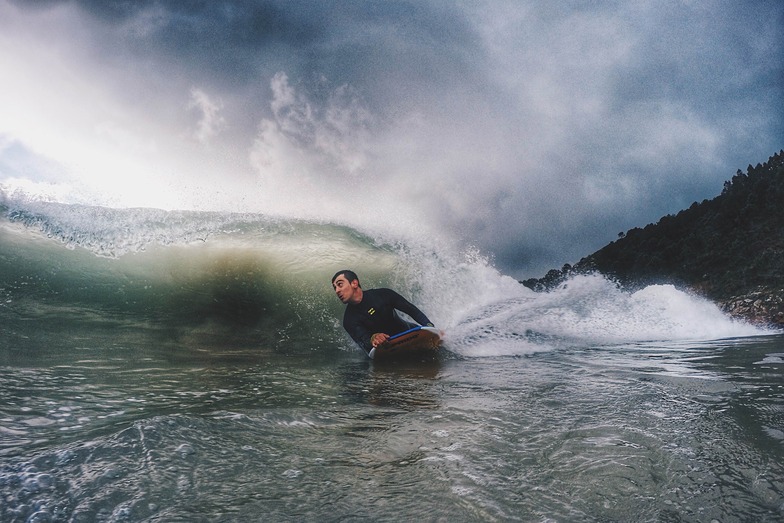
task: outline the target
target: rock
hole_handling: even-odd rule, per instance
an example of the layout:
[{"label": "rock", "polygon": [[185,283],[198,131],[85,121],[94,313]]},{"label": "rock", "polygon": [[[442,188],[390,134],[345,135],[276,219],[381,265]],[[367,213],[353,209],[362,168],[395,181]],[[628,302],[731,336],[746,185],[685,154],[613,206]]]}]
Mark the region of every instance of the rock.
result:
[{"label": "rock", "polygon": [[784,289],[777,289],[760,288],[748,294],[740,296],[734,296],[719,302],[721,310],[734,317],[758,325],[784,329]]}]

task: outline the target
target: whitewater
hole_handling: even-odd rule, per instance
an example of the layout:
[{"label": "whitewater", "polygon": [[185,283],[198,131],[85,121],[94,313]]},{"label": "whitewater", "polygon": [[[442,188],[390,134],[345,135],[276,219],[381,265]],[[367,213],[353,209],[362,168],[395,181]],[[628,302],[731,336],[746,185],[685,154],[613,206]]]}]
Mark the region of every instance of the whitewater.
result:
[{"label": "whitewater", "polygon": [[[780,521],[784,516],[784,348],[781,335],[728,318],[711,302],[667,284],[627,293],[600,275],[577,276],[550,293],[536,293],[495,269],[490,258],[440,237],[399,234],[331,221],[245,213],[116,208],[46,202],[2,194],[0,203],[0,456],[1,521],[753,521]],[[365,288],[392,287],[415,303],[446,333],[444,349],[436,361],[379,365],[368,360],[341,329],[342,306],[331,291],[330,276],[345,267],[357,271]]]}]

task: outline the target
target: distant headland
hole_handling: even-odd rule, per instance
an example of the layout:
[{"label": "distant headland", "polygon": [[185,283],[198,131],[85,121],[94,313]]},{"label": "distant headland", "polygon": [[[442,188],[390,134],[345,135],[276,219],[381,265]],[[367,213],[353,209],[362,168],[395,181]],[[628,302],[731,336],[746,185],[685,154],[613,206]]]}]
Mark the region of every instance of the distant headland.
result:
[{"label": "distant headland", "polygon": [[728,314],[756,324],[784,329],[784,149],[769,158],[766,163],[748,167],[745,173],[740,170],[726,182],[720,196],[694,204],[675,215],[664,216],[657,223],[620,233],[618,239],[576,263],[551,270],[544,277],[525,280],[522,284],[536,291],[545,292],[560,285],[573,275],[598,272],[615,281],[623,288],[633,290],[652,284],[672,284],[681,289],[696,293],[714,301]]}]

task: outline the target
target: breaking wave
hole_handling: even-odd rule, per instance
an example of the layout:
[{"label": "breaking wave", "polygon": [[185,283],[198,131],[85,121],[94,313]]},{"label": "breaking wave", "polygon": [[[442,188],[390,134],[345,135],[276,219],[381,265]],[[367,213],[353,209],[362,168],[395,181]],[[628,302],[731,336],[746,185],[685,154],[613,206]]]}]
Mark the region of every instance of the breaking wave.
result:
[{"label": "breaking wave", "polygon": [[110,208],[5,199],[0,206],[0,315],[7,321],[83,321],[87,318],[110,318],[234,336],[243,332],[264,343],[297,344],[319,343],[342,350],[352,348],[340,326],[342,307],[331,291],[330,278],[337,269],[353,268],[360,276],[364,287],[390,286],[411,297],[446,334],[446,348],[461,357],[519,355],[566,346],[584,346],[664,340],[714,339],[759,334],[759,329],[725,317],[714,304],[668,285],[651,286],[634,293],[624,292],[599,275],[576,277],[550,293],[535,293],[497,270],[480,253],[453,249],[446,241],[390,237],[332,223],[281,218],[255,214]]}]

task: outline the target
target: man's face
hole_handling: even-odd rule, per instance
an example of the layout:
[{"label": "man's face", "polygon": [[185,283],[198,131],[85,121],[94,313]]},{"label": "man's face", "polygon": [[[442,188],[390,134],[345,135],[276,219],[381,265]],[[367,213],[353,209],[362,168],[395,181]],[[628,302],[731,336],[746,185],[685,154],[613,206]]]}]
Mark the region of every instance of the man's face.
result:
[{"label": "man's face", "polygon": [[353,282],[349,282],[345,275],[342,274],[337,277],[333,283],[333,287],[337,296],[344,304],[351,302],[352,298],[354,298],[358,288],[358,280],[354,280]]}]

